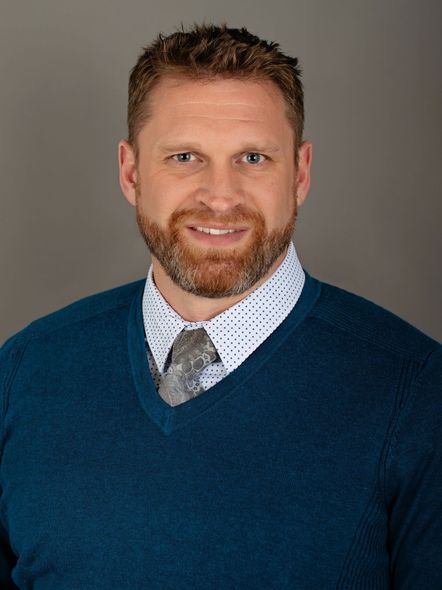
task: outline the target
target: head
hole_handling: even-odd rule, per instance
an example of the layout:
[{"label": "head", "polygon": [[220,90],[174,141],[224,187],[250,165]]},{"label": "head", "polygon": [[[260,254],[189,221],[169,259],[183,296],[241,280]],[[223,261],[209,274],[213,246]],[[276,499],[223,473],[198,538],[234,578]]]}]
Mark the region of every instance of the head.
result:
[{"label": "head", "polygon": [[276,44],[261,40],[244,29],[210,26],[196,26],[190,30],[159,37],[144,50],[130,76],[128,112],[128,140],[120,143],[121,186],[127,198],[136,208],[139,228],[152,254],[154,274],[163,272],[177,285],[186,291],[204,297],[226,297],[246,292],[272,271],[282,259],[292,235],[298,207],[308,192],[311,145],[302,140],[304,117],[302,87],[297,59],[284,55]]}]

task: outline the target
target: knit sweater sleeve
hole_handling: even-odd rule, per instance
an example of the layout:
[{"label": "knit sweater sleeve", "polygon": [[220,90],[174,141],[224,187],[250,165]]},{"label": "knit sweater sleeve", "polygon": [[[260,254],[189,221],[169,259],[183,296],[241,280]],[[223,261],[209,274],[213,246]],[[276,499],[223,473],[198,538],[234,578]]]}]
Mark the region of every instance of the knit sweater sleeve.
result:
[{"label": "knit sweater sleeve", "polygon": [[438,346],[429,356],[423,367],[411,383],[408,396],[405,400],[392,439],[386,474],[386,491],[390,512],[389,545],[391,563],[392,589],[397,590],[415,590],[419,588],[430,590],[440,590],[442,586],[442,346]]},{"label": "knit sweater sleeve", "polygon": [[[0,349],[0,423],[1,429],[0,452],[2,455],[4,438],[4,420],[8,402],[9,391],[18,367],[23,350],[19,343],[20,338],[17,336],[8,340]],[[16,562],[16,557],[10,545],[7,531],[5,525],[3,512],[0,512],[0,588],[3,590],[13,590],[17,588],[13,581],[11,576],[12,570]],[[2,487],[2,471],[0,462],[0,500],[3,492]]]}]

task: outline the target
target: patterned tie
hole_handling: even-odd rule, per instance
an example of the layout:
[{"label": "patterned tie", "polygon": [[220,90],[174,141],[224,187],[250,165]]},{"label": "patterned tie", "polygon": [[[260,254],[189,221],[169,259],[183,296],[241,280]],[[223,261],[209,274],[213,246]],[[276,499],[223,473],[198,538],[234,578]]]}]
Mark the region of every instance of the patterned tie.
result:
[{"label": "patterned tie", "polygon": [[159,388],[159,394],[169,405],[174,406],[182,403],[202,393],[204,389],[199,382],[200,375],[203,369],[218,358],[217,352],[204,327],[193,330],[183,330],[176,338],[173,344],[171,363],[166,373],[162,376]]}]

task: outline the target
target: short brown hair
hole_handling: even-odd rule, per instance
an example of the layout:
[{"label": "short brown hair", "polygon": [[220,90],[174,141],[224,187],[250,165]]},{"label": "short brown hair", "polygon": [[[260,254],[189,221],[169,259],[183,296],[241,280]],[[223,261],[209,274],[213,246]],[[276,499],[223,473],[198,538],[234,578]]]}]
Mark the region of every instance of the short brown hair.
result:
[{"label": "short brown hair", "polygon": [[149,46],[145,47],[130,75],[128,98],[128,140],[137,152],[136,139],[141,128],[149,116],[147,100],[149,94],[163,76],[182,76],[196,80],[209,80],[213,78],[239,78],[257,80],[272,80],[280,89],[288,108],[286,112],[295,132],[295,155],[297,160],[298,149],[302,140],[304,121],[303,87],[300,79],[301,71],[298,65],[298,59],[286,55],[279,50],[279,44],[263,40],[244,29],[229,28],[224,24],[220,26],[203,24],[194,26],[188,30],[182,29],[167,36],[160,34]]}]

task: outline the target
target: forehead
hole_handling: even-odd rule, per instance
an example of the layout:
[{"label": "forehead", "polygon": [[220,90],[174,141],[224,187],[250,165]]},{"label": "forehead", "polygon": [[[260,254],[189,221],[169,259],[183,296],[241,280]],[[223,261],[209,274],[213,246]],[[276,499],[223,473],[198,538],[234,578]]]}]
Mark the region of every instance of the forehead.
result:
[{"label": "forehead", "polygon": [[287,131],[291,126],[287,116],[287,108],[281,91],[274,82],[267,80],[248,80],[219,78],[207,80],[192,80],[184,78],[163,77],[154,88],[149,97],[148,109],[149,115],[145,126],[152,132],[161,128],[191,125],[219,128],[238,126],[245,126],[266,129],[272,129],[275,133]]}]

